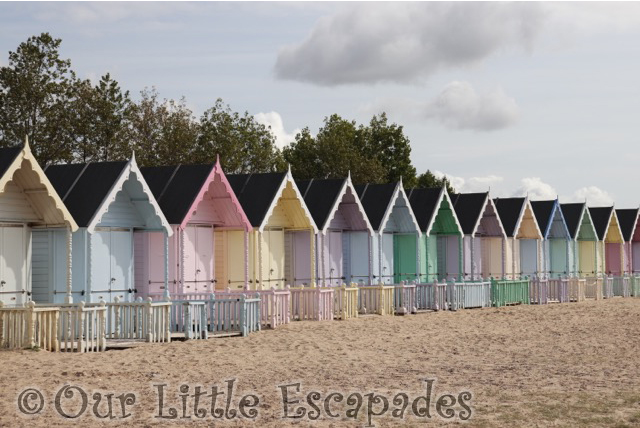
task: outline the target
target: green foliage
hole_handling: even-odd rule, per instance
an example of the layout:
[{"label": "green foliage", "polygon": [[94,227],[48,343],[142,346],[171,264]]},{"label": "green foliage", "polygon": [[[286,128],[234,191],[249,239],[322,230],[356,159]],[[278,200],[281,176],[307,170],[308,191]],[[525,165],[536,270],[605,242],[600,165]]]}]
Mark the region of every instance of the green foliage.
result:
[{"label": "green foliage", "polygon": [[446,176],[442,178],[437,178],[429,169],[424,173],[420,174],[417,178],[415,187],[420,188],[427,188],[442,187],[444,184],[449,194],[455,193],[455,189],[451,185]]}]

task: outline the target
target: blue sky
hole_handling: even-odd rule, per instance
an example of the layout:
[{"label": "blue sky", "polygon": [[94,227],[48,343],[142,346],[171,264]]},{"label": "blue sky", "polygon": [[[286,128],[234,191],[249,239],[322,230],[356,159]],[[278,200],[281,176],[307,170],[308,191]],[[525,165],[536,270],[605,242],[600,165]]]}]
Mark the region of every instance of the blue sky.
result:
[{"label": "blue sky", "polygon": [[80,3],[0,3],[0,8],[0,65],[7,65],[8,52],[32,35],[46,31],[63,40],[61,52],[80,76],[95,79],[108,72],[135,96],[145,87],[155,86],[162,98],[184,98],[197,117],[220,97],[236,111],[247,111],[271,126],[283,145],[304,125],[316,133],[324,117],[335,113],[363,124],[375,114],[385,110],[393,122],[403,125],[412,145],[412,159],[419,172],[429,169],[447,174],[460,191],[486,191],[490,186],[493,196],[529,195],[535,199],[559,196],[563,202],[587,200],[591,206],[615,203],[617,208],[639,206],[640,192],[635,184],[640,156],[640,3],[295,3],[171,3]]}]

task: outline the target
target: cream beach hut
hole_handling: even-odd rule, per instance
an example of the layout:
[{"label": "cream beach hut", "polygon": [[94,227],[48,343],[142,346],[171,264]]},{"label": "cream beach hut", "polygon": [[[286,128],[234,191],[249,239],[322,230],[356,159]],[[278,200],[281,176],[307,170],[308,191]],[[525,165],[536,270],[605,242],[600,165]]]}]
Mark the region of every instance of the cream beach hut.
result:
[{"label": "cream beach hut", "polygon": [[42,301],[57,303],[69,300],[93,303],[100,301],[113,302],[116,297],[121,301],[133,301],[136,295],[135,271],[141,267],[134,256],[134,234],[146,231],[158,231],[163,233],[164,239],[158,242],[159,251],[166,256],[161,274],[166,283],[168,237],[172,231],[132,156],[130,161],[87,163],[83,164],[53,165],[46,168],[45,173],[78,223],[79,229],[72,235],[72,286],[69,290],[61,279],[66,273],[66,263],[58,256],[60,247],[64,245],[64,235],[46,230],[39,231],[33,240],[39,243],[38,249],[34,245],[34,255],[47,262],[48,277],[43,282]]},{"label": "cream beach hut", "polygon": [[502,278],[504,274],[503,249],[503,242],[507,238],[493,201],[490,197],[488,192],[483,193],[476,193],[454,194],[450,196],[464,235],[463,240],[463,271],[465,280],[477,281],[487,277]]},{"label": "cream beach hut", "polygon": [[383,184],[365,184],[356,186],[356,190],[361,201],[374,232],[369,247],[372,263],[370,284],[391,284],[409,280],[417,280],[420,267],[419,241],[421,236],[420,227],[411,208],[411,206],[401,181],[397,183]]},{"label": "cream beach hut", "polygon": [[324,286],[337,286],[354,283],[365,284],[369,282],[371,263],[369,259],[369,240],[373,233],[372,229],[350,177],[343,179],[332,179],[296,181],[312,216],[319,229],[316,241],[317,267],[317,273],[318,283]]},{"label": "cream beach hut", "polygon": [[[251,226],[220,165],[219,160],[211,164],[149,167],[141,168],[142,173],[172,229],[173,233],[169,241],[169,291],[171,295],[188,294],[208,295],[216,290],[231,288],[243,290],[248,288],[248,236]],[[141,268],[136,270],[137,282],[143,290],[151,295],[164,295],[162,236],[161,232],[149,232],[137,235],[136,249]]]},{"label": "cream beach hut", "polygon": [[310,286],[315,283],[316,260],[315,251],[315,234],[319,231],[289,170],[285,173],[264,173],[227,175],[228,180],[242,207],[252,227],[248,240],[249,256],[248,275],[249,289],[267,290],[272,288],[281,289],[287,285],[296,286]]},{"label": "cream beach hut", "polygon": [[504,242],[504,273],[505,279],[519,279],[525,276],[537,275],[539,270],[540,262],[542,234],[536,220],[528,197],[521,198],[498,198],[494,200],[499,215],[506,234]]},{"label": "cream beach hut", "polygon": [[24,147],[0,148],[0,303],[6,306],[20,306],[31,300],[38,300],[47,291],[42,289],[48,278],[48,267],[40,257],[39,243],[33,232],[46,228],[56,232],[63,238],[56,254],[62,267],[60,274],[61,285],[66,289],[69,284],[68,280],[71,263],[71,233],[77,230],[77,224],[31,152],[27,142]]}]

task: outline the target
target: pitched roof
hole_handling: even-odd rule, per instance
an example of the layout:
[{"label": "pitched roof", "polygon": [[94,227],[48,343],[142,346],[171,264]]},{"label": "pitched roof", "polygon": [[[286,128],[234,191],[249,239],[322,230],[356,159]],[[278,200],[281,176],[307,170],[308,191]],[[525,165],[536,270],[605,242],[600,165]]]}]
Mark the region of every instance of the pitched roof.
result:
[{"label": "pitched roof", "polygon": [[381,223],[397,187],[398,183],[390,183],[388,184],[364,184],[355,186],[356,191],[371,225],[376,232],[380,229]]},{"label": "pitched roof", "polygon": [[550,224],[552,220],[552,216],[554,213],[554,207],[556,203],[556,200],[547,200],[545,201],[531,201],[532,208],[537,222],[542,233],[545,237]]},{"label": "pitched roof", "polygon": [[465,235],[469,235],[473,234],[482,215],[485,204],[488,197],[488,192],[483,193],[476,193],[454,194],[450,195],[456,215]]},{"label": "pitched roof", "polygon": [[623,239],[628,242],[632,240],[636,228],[636,224],[638,219],[639,209],[638,208],[634,209],[616,209],[616,213],[621,230],[623,235]]},{"label": "pitched roof", "polygon": [[408,198],[419,225],[421,231],[426,232],[434,217],[437,213],[438,205],[442,191],[442,188],[427,188],[417,189],[415,188],[410,190]]},{"label": "pitched roof", "polygon": [[584,203],[569,203],[565,204],[560,204],[561,210],[569,231],[571,239],[576,239],[578,233],[582,215],[585,205]]},{"label": "pitched roof", "polygon": [[182,165],[167,167],[145,167],[140,169],[143,175],[169,223],[174,224],[181,224],[188,214],[191,207],[210,174],[215,164],[205,164],[203,165]]},{"label": "pitched roof", "polygon": [[126,166],[128,162],[124,161],[103,162],[83,164],[61,165],[51,165],[46,168],[45,173],[80,227],[87,227]]},{"label": "pitched roof", "polygon": [[259,173],[254,174],[236,174],[226,175],[231,186],[253,227],[260,227],[264,221],[270,207],[277,194],[280,187],[287,174],[287,173]]},{"label": "pitched roof", "polygon": [[0,177],[4,175],[9,168],[18,156],[22,150],[22,147],[7,147],[3,148],[0,148]]},{"label": "pitched roof", "polygon": [[317,226],[323,230],[332,213],[332,209],[347,179],[325,179],[323,180],[296,180],[296,183],[311,214]]},{"label": "pitched roof", "polygon": [[605,236],[609,223],[613,209],[613,207],[589,207],[589,212],[591,216],[593,224],[597,234],[599,240],[604,240]]},{"label": "pitched roof", "polygon": [[515,229],[521,214],[525,202],[525,198],[496,198],[494,201],[497,211],[506,234],[509,237],[513,237],[517,233]]}]

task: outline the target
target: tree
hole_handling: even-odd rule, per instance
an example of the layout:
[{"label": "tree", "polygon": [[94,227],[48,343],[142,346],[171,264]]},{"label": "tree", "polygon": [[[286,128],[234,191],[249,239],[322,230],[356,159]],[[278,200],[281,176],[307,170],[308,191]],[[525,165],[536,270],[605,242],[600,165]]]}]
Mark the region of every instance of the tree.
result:
[{"label": "tree", "polygon": [[71,82],[75,77],[70,68],[70,60],[60,58],[59,51],[61,39],[54,39],[47,33],[43,33],[39,36],[32,36],[25,42],[21,43],[15,52],[9,52],[9,65],[0,69],[0,145],[5,146],[21,145],[28,136],[34,153],[39,162],[44,165],[54,162],[71,160],[73,148],[69,133],[70,113],[69,106],[73,94]]},{"label": "tree", "polygon": [[[449,194],[455,193],[455,190],[445,176],[441,178],[437,178],[429,169],[424,173],[420,174],[417,178],[415,187],[420,188],[427,188],[442,187],[444,184]],[[412,186],[405,186],[406,188],[410,188]]]},{"label": "tree", "polygon": [[217,155],[220,156],[221,163],[226,173],[232,173],[269,172],[283,170],[286,166],[283,161],[282,154],[275,144],[275,138],[270,129],[259,123],[245,111],[243,115],[232,111],[229,105],[225,105],[222,99],[217,99],[213,107],[204,112],[200,119],[199,126],[199,133],[192,157],[193,162],[206,163],[215,161]]},{"label": "tree", "polygon": [[145,166],[171,165],[181,163],[192,163],[194,149],[198,136],[198,125],[192,112],[187,107],[184,98],[178,101],[168,100],[159,101],[157,92],[154,88],[141,91],[141,98],[139,102],[134,102],[129,105],[126,116],[126,126],[123,130],[123,138],[119,139],[119,145],[113,157],[128,159],[131,155],[131,151],[135,149],[136,159],[140,165]]}]

